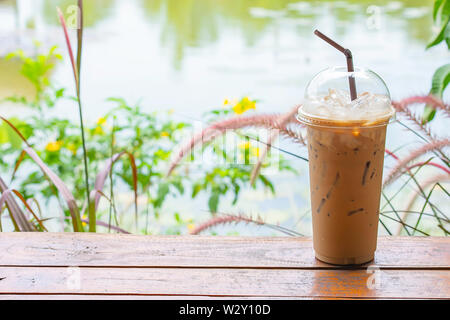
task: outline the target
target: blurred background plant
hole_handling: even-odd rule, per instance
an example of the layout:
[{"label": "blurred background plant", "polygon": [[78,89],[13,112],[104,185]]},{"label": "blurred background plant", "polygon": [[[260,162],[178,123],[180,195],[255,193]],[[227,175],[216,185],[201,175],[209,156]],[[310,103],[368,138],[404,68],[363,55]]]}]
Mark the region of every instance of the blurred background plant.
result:
[{"label": "blurred background plant", "polygon": [[[433,19],[437,32],[435,36],[427,46],[427,49],[438,45],[442,43],[446,44],[449,51],[450,51],[450,0],[435,0],[433,8]],[[450,81],[450,63],[438,68],[433,74],[430,94],[442,100],[444,92]],[[432,121],[436,113],[436,110],[427,105],[423,116],[424,122]]]},{"label": "blurred background plant", "polygon": [[[31,99],[24,96],[19,96],[15,95],[4,99],[6,101],[17,103],[21,103],[26,105],[41,112],[45,109],[51,108],[55,106],[57,100],[63,96],[64,92],[64,88],[55,88],[49,79],[50,72],[55,66],[55,62],[58,60],[62,60],[62,56],[56,52],[58,46],[52,46],[48,52],[49,53],[39,53],[34,57],[27,56],[24,51],[20,49],[14,52],[7,54],[4,59],[7,61],[14,59],[18,60],[21,64],[20,73],[33,85],[35,95]],[[41,43],[37,41],[34,42],[36,49],[41,48]]]},{"label": "blurred background plant", "polygon": [[[171,0],[118,2],[106,0],[86,2],[84,18],[89,31],[85,57],[89,67],[83,75],[86,122],[86,147],[95,217],[99,232],[133,232],[149,234],[209,233],[216,234],[253,234],[250,224],[269,234],[310,235],[307,172],[302,128],[298,127],[286,108],[302,99],[301,87],[321,68],[337,62],[316,48],[310,37],[312,25],[332,21],[333,35],[356,47],[360,61],[385,75],[391,89],[398,96],[409,96],[427,86],[428,75],[449,56],[442,51],[442,42],[448,43],[448,1],[430,0],[386,1],[268,1],[216,2],[212,0]],[[87,231],[89,219],[79,126],[73,117],[74,90],[60,87],[59,82],[68,83],[68,59],[62,60],[58,48],[47,46],[54,38],[28,47],[20,30],[19,41],[7,37],[0,53],[7,58],[0,61],[0,98],[0,115],[11,114],[0,125],[0,225],[5,230],[73,231],[78,224]],[[449,77],[445,64],[434,73],[431,92],[437,99],[422,95],[396,101],[400,121],[392,126],[386,161],[386,176],[380,220],[380,232],[386,234],[448,235],[448,185],[449,178],[448,143],[447,133],[448,105],[442,102]],[[50,37],[56,24],[55,5],[64,10],[77,2],[73,0],[43,0],[43,21],[36,15],[25,21],[26,29],[40,31],[43,22]],[[29,3],[21,7],[22,1],[8,1],[15,4],[17,25],[23,25]],[[272,129],[278,130],[285,139],[266,151]],[[432,32],[432,17],[438,29],[423,59],[418,58]],[[211,102],[230,93],[242,98],[225,100],[221,107],[210,108]],[[203,136],[209,125],[212,129],[196,148],[192,148],[189,137]],[[236,140],[234,145],[223,144],[224,132],[231,130]],[[137,17],[124,27],[116,29],[122,15]],[[287,122],[280,125],[280,114],[256,114],[255,111],[279,110]],[[23,46],[21,50],[4,51],[11,43]],[[131,103],[137,96],[146,95],[146,102]],[[390,42],[391,55],[380,54]],[[369,18],[378,23],[362,29]],[[272,209],[267,215],[260,214],[261,207]],[[171,60],[169,68],[162,67],[167,56]],[[230,228],[220,229],[223,224],[238,223]],[[4,89],[14,85],[16,95]],[[159,44],[143,40],[157,37]],[[112,89],[120,97],[108,98]],[[261,159],[263,171],[256,170]],[[25,81],[15,81],[19,73]],[[132,10],[142,9],[143,16]],[[282,174],[265,174],[271,170]],[[288,228],[277,225],[280,220]]]},{"label": "blurred background plant", "polygon": [[[149,214],[158,219],[162,207],[169,195],[176,196],[184,194],[186,187],[190,190],[193,199],[203,192],[208,194],[208,207],[211,213],[217,213],[221,197],[229,193],[233,194],[233,203],[237,202],[241,189],[248,187],[252,165],[251,159],[258,155],[259,147],[242,133],[240,145],[240,165],[230,155],[232,151],[225,149],[231,147],[216,143],[206,144],[186,165],[186,170],[179,170],[169,177],[164,177],[167,164],[175,147],[187,135],[190,124],[185,122],[178,122],[171,119],[171,112],[161,112],[145,113],[141,111],[139,104],[130,104],[122,98],[107,98],[113,106],[110,111],[86,128],[87,152],[91,175],[90,181],[98,181],[98,174],[107,169],[107,161],[119,153],[126,152],[131,156],[114,165],[109,183],[109,191],[102,188],[102,193],[108,193],[109,206],[102,211],[97,212],[98,217],[106,221],[112,221],[118,228],[120,217],[106,215],[127,211],[128,201],[114,202],[114,188],[124,191],[124,187],[139,192],[139,217],[143,217],[135,232],[148,233]],[[47,73],[54,67],[49,61],[55,57],[62,59],[53,46],[47,54],[41,54],[35,57],[28,57],[21,51],[8,55],[7,59],[17,58],[24,62],[23,73],[36,87],[36,98],[30,101],[23,97],[7,97],[6,101],[24,104],[39,111],[34,116],[8,119],[16,129],[21,132],[45,164],[69,187],[86,221],[86,190],[83,177],[82,144],[78,125],[68,120],[52,116],[51,108],[61,99],[77,99],[64,95],[64,89],[56,89],[47,77]],[[53,184],[47,181],[44,174],[34,163],[33,159],[22,154],[24,143],[13,128],[4,121],[0,127],[1,136],[0,145],[0,164],[2,172],[11,174],[11,169],[15,168],[11,180],[25,199],[42,200],[47,208],[57,199],[65,218],[71,214],[61,203],[60,197]],[[223,107],[205,114],[205,124],[231,114],[239,115],[255,107],[256,101],[250,101],[247,96],[234,103],[226,102]],[[192,178],[188,170],[195,170],[195,159],[204,157],[208,153],[222,159],[221,164],[208,168],[201,166],[203,170]],[[269,179],[262,174],[259,179],[262,186],[275,193],[275,187]],[[186,228],[191,221],[182,223],[179,212],[172,212],[173,216],[180,228]],[[278,164],[280,170],[287,170],[295,172],[282,158]],[[180,233],[179,228],[171,228],[167,233]],[[113,204],[124,204],[121,210],[112,208]],[[129,219],[120,226],[133,227]],[[134,164],[137,170],[136,182],[132,173]],[[64,230],[71,230],[70,223],[64,223]],[[24,171],[16,173],[20,166]]]}]

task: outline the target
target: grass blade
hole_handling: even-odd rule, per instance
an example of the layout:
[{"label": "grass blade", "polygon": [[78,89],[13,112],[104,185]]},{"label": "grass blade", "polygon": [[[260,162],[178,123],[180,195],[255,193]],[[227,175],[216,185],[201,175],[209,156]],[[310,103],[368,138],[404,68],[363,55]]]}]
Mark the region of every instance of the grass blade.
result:
[{"label": "grass blade", "polygon": [[[99,220],[97,220],[96,223],[97,226],[101,226],[118,232],[124,234],[131,234],[131,233],[121,228],[110,224]],[[89,224],[89,219],[82,219],[82,222]]]},{"label": "grass blade", "polygon": [[[426,198],[421,211],[415,225],[415,228],[418,228],[422,217],[431,196],[437,184],[434,184],[434,185],[431,189]],[[438,224],[445,233],[447,235],[449,232],[443,227],[441,219],[439,217],[435,211],[433,209],[433,212],[438,223]]]},{"label": "grass blade", "polygon": [[77,29],[77,59],[76,63],[78,72],[78,89],[81,90],[81,71],[80,73],[81,67],[82,50],[83,34],[84,25],[83,16],[83,2],[82,0],[78,0],[78,11],[79,9],[78,20],[79,18]]},{"label": "grass blade", "polygon": [[[109,213],[108,224],[111,225],[112,223],[112,217],[114,211],[114,216],[116,224],[117,225],[119,224],[117,220],[117,212],[115,209],[114,185],[112,170],[111,169],[109,173],[110,189],[110,197],[111,201],[110,202]],[[115,151],[114,145],[115,143],[115,130],[116,116],[113,116],[113,122],[111,134],[110,153],[110,158],[114,157]],[[108,232],[110,232],[110,229],[108,229]]]},{"label": "grass blade", "polygon": [[[397,212],[403,213],[416,214],[421,214],[425,216],[434,217],[436,216],[434,214],[422,212],[410,210],[397,210]],[[449,219],[446,217],[442,218],[439,218],[443,221],[447,223],[450,223],[450,219]],[[390,213],[394,213],[395,211],[388,211],[390,210],[386,211],[380,212],[381,215],[381,213],[385,214]]]},{"label": "grass blade", "polygon": [[[86,194],[88,204],[88,208],[90,208],[90,202],[89,179],[89,174],[86,143],[82,109],[82,106],[80,92],[80,77],[81,57],[81,43],[82,38],[79,33],[78,40],[78,52],[79,58],[76,63],[79,63],[78,68],[76,64],[75,66],[75,61],[71,44],[65,20],[61,11],[58,7],[57,10],[60,22],[63,28],[65,38],[73,70],[74,77],[76,88],[78,108],[79,114],[81,133],[83,152],[84,169]],[[95,224],[89,226],[89,232],[95,232]],[[82,3],[81,5],[79,15],[80,19],[83,20]]]},{"label": "grass blade", "polygon": [[10,216],[16,231],[35,231],[34,227],[27,219],[25,215],[16,202],[12,195],[12,190],[8,188],[2,179],[0,177],[0,190],[1,194],[0,201],[0,209],[2,208],[4,203],[6,203],[7,208],[10,213]]},{"label": "grass blade", "polygon": [[[58,190],[65,200],[67,204],[72,218],[72,222],[73,226],[75,232],[83,232],[79,210],[76,204],[76,202],[73,196],[67,187],[59,177],[44,163],[33,149],[26,139],[21,133],[11,122],[4,118],[5,117],[0,116],[0,118],[10,126],[19,136],[22,140],[27,146],[23,151],[29,155],[32,159],[40,168],[43,173],[48,177],[53,184]],[[13,203],[10,204],[14,207]],[[17,214],[17,211],[14,212]]]},{"label": "grass blade", "polygon": [[[138,185],[137,168],[135,158],[130,152],[123,151],[119,153],[108,159],[105,166],[103,170],[100,171],[96,178],[94,190],[99,191],[103,190],[105,184],[107,179],[112,171],[113,165],[116,161],[120,159],[123,155],[127,155],[129,158],[132,170],[133,181],[134,197],[135,211],[136,227],[138,223],[138,198],[137,183]],[[97,193],[95,196],[95,206],[91,206],[91,209],[89,213],[89,217],[90,221],[95,221],[95,212],[97,209],[100,198],[100,194]],[[92,208],[94,211],[92,212]]]},{"label": "grass blade", "polygon": [[381,193],[382,195],[389,205],[394,212],[400,223],[401,223],[405,230],[408,236],[410,236],[409,230],[405,227],[405,225],[402,220],[394,206],[392,204],[389,198],[387,197],[383,191]]},{"label": "grass blade", "polygon": [[22,151],[19,156],[19,157],[16,162],[15,165],[11,178],[10,183],[12,183],[15,177],[16,171],[17,173],[18,168],[22,162],[26,154],[24,151]]},{"label": "grass blade", "polygon": [[43,231],[48,231],[43,224],[41,219],[38,218],[31,207],[20,192],[14,189],[11,191],[20,199],[27,209],[33,216],[35,220],[36,220]]},{"label": "grass blade", "polygon": [[[101,190],[93,190],[91,193],[91,206],[89,209],[89,213],[93,210],[95,214],[95,198],[103,196],[113,207],[112,200],[105,195]],[[95,216],[95,218],[96,226],[100,226],[107,227],[109,232],[110,229],[117,231],[121,233],[129,234],[130,232],[127,231],[118,227],[119,226],[114,226],[109,223],[107,223],[97,220]],[[90,224],[90,220],[88,219],[82,219],[82,222],[89,224]],[[113,210],[116,210],[115,206]]]},{"label": "grass blade", "polygon": [[[407,227],[411,228],[413,231],[414,232],[416,231],[421,233],[426,236],[430,236],[429,234],[412,226],[407,224],[400,220],[395,219],[385,214],[381,213],[379,214],[382,215],[384,217],[397,222],[401,224],[406,228]],[[392,235],[391,232],[390,235]],[[380,221],[381,223],[381,220]]]},{"label": "grass blade", "polygon": [[61,12],[60,8],[57,7],[57,13],[61,24],[63,28],[64,34],[71,63],[73,71],[75,82],[77,94],[78,95],[80,91],[79,88],[79,76],[77,67],[75,63],[73,52],[67,28],[63,13]]},{"label": "grass blade", "polygon": [[79,210],[75,200],[72,194],[68,188],[58,176],[45,164],[31,147],[26,147],[24,150],[33,160],[40,168],[43,173],[48,177],[53,184],[58,190],[66,202],[68,206],[72,219],[73,228],[75,232],[83,232]]}]

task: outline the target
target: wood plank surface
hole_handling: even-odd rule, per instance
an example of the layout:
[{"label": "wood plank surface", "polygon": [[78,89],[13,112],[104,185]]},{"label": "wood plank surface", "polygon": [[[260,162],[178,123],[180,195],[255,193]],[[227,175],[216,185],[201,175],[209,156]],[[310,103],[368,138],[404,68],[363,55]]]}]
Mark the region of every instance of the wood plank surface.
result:
[{"label": "wood plank surface", "polygon": [[450,272],[441,270],[379,270],[379,287],[371,289],[366,285],[370,276],[365,270],[307,270],[285,269],[233,269],[203,268],[199,269],[187,268],[96,268],[85,267],[80,268],[80,287],[74,287],[67,268],[55,267],[0,267],[0,294],[55,294],[134,295],[216,296],[225,297],[229,296],[240,297],[286,297],[309,298],[313,297],[332,298],[431,298],[444,299],[450,297]]},{"label": "wood plank surface", "polygon": [[[266,238],[187,236],[154,236],[58,233],[0,233],[0,299],[33,299],[37,298],[56,299],[70,298],[85,299],[93,298],[186,299],[220,298],[271,299],[369,299],[374,298],[407,299],[450,299],[450,242],[448,238],[398,237],[380,237],[375,261],[368,265],[350,268],[344,268],[326,264],[315,260],[311,238]],[[73,288],[74,270],[80,286]]]},{"label": "wood plank surface", "polygon": [[[0,294],[0,300],[262,300],[264,301],[268,299],[267,297],[262,297],[248,296],[242,297],[226,296],[222,297],[214,296],[193,296],[185,295],[181,296],[173,295],[141,295],[129,294],[125,295],[117,294],[113,295],[77,294]],[[293,297],[275,297],[271,296],[269,300],[317,300],[320,298],[313,298],[303,297],[299,298]]]},{"label": "wood plank surface", "polygon": [[[0,233],[0,266],[98,266],[123,267],[127,266],[138,267],[212,267],[291,268],[332,269],[337,268],[314,259],[311,238],[287,238],[219,237],[197,236],[158,236],[118,235],[83,233]],[[428,268],[445,269],[450,267],[450,239],[443,237],[380,237],[375,259],[372,263],[383,269],[392,268],[413,269]]]}]

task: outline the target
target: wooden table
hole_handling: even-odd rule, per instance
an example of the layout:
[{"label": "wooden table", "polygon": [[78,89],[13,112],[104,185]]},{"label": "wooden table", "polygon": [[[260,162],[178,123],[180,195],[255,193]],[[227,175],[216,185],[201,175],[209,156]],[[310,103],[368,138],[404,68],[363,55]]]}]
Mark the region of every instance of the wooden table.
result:
[{"label": "wooden table", "polygon": [[106,299],[123,298],[144,299],[253,298],[259,299],[280,298],[314,299],[319,298],[427,298],[450,299],[450,238],[396,237],[380,237],[375,259],[368,270],[368,265],[352,268],[343,268],[325,264],[314,259],[311,238],[269,238],[182,236],[152,236],[58,233],[0,233],[0,298],[5,299],[88,299],[95,298]]}]

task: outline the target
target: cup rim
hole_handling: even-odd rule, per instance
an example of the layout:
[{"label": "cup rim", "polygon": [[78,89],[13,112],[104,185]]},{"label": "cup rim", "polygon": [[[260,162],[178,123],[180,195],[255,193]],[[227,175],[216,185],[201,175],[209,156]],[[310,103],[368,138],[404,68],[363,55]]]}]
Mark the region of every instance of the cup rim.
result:
[{"label": "cup rim", "polygon": [[300,112],[301,106],[300,106],[296,116],[296,120],[302,124],[308,126],[329,128],[344,129],[367,128],[372,128],[386,126],[396,121],[396,113],[394,108],[392,108],[392,113],[384,117],[374,120],[369,119],[351,120],[345,120],[341,119],[337,120],[322,118],[316,116],[310,115]]}]

